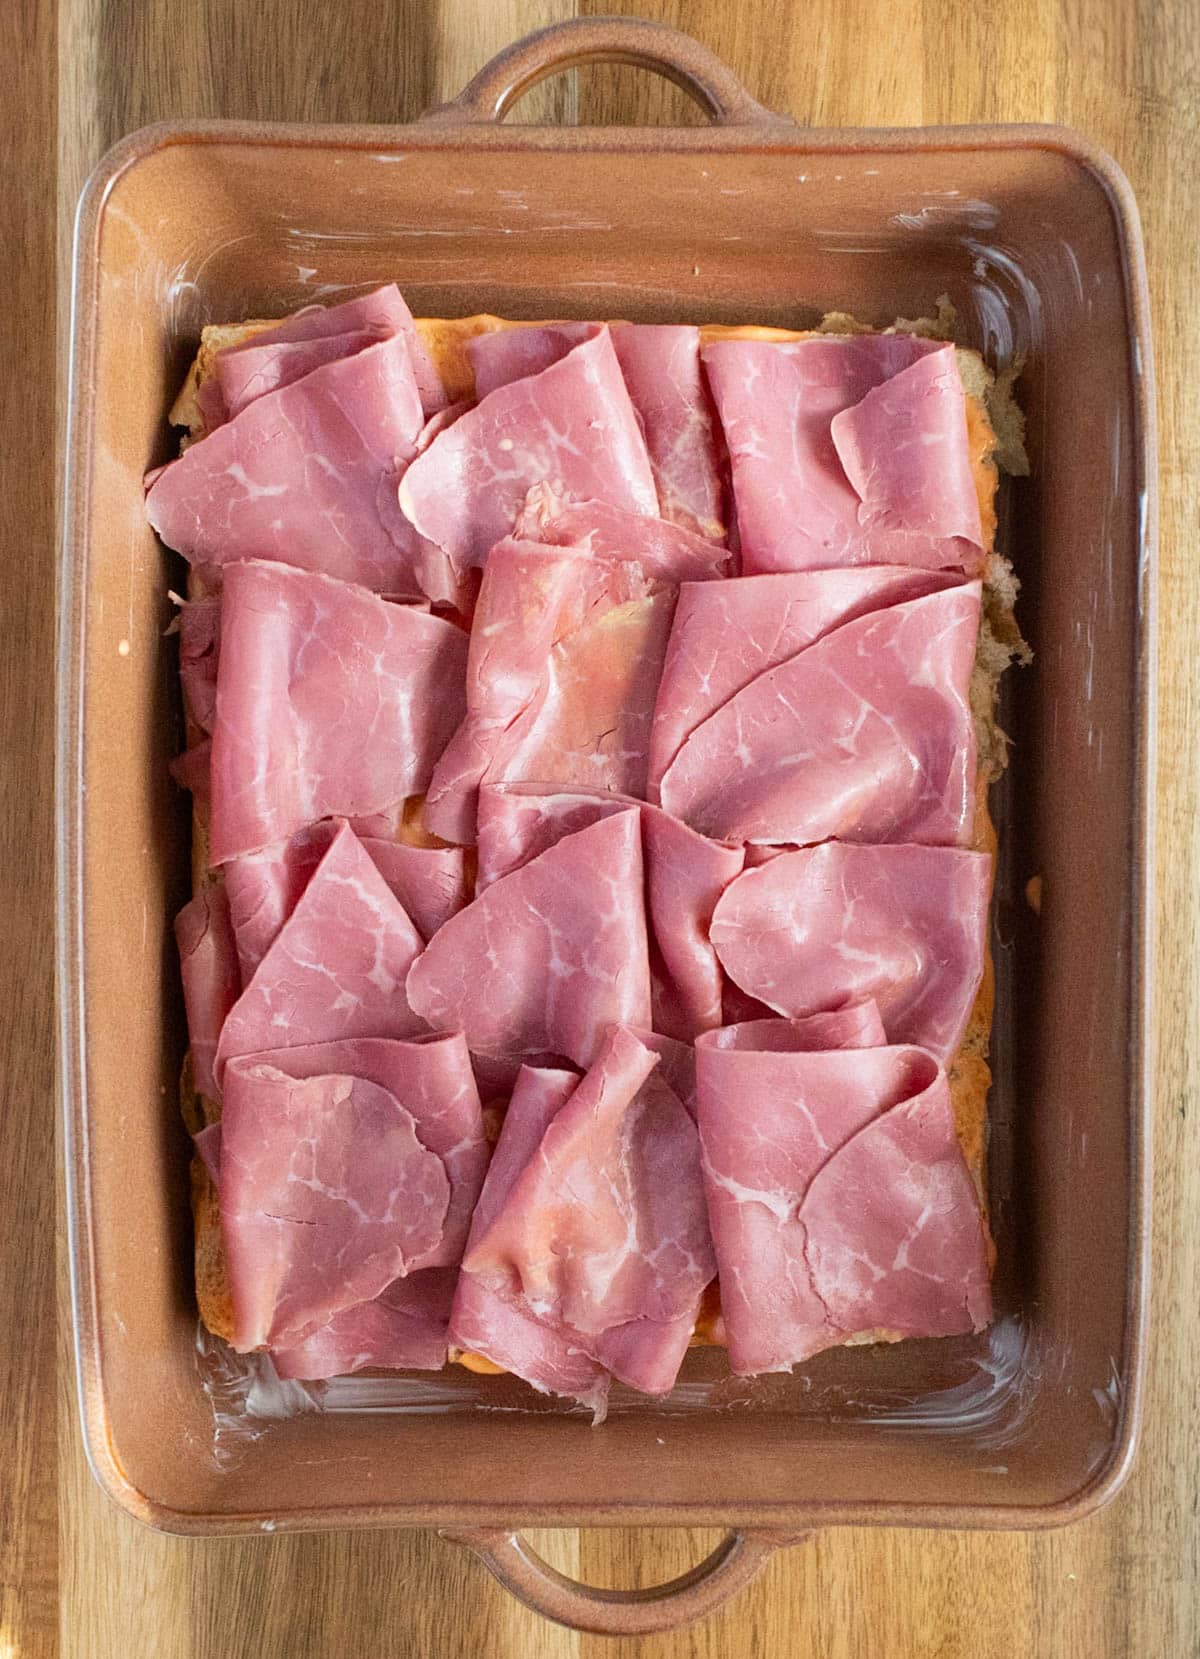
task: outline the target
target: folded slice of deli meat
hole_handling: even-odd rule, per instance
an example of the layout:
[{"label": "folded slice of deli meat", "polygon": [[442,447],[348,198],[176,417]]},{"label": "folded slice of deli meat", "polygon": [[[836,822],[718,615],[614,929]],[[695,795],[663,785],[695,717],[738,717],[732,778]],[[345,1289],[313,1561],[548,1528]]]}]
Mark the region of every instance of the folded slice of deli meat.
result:
[{"label": "folded slice of deli meat", "polygon": [[602,329],[541,372],[496,388],[437,437],[403,474],[399,495],[400,509],[421,536],[442,550],[456,570],[483,564],[494,544],[511,533],[531,487],[542,483],[576,499],[601,501],[652,517],[658,514],[658,500],[646,447],[607,329]]},{"label": "folded slice of deli meat", "polygon": [[785,852],[760,867],[748,870],[727,886],[715,909],[710,930],[712,947],[729,977],[743,990],[782,1015],[802,1016],[873,998],[891,1043],[919,1045],[947,1065],[961,1040],[983,974],[992,864],[988,854],[959,849],[904,845],[869,846],[829,842],[819,846]]},{"label": "folded slice of deli meat", "polygon": [[685,325],[617,324],[612,327],[613,342],[629,393],[643,426],[663,518],[711,540],[725,541],[725,523],[719,431],[701,368],[699,328]]},{"label": "folded slice of deli meat", "polygon": [[463,1031],[472,1054],[500,1063],[496,1070],[514,1078],[523,1058],[557,1056],[588,1067],[602,1048],[607,1029],[614,1024],[651,1025],[650,989],[639,812],[629,809],[568,835],[526,864],[495,882],[440,928],[408,974],[407,998],[412,1010],[434,1028]]},{"label": "folded slice of deli meat", "polygon": [[699,1032],[722,1023],[722,972],[708,937],[710,921],[719,898],[743,867],[743,850],[707,840],[654,806],[595,790],[555,790],[549,785],[485,785],[480,794],[477,891],[523,864],[566,836],[596,821],[633,808],[640,811],[654,1028],[664,1035],[688,1043]]},{"label": "folded slice of deli meat", "polygon": [[[464,1278],[570,1342],[603,1371],[645,1392],[665,1393],[673,1384],[715,1266],[700,1176],[699,1140],[691,1116],[669,1085],[657,1074],[658,1057],[625,1028],[612,1030],[593,1065],[550,1120],[497,1208],[487,1205],[471,1236],[464,1260]],[[570,1391],[598,1406],[601,1377],[591,1389]],[[452,1329],[456,1342],[467,1337],[455,1311]]]},{"label": "folded slice of deli meat", "polygon": [[421,1144],[411,1112],[388,1090],[348,1075],[320,1076],[299,1081],[266,1061],[232,1069],[227,1081],[221,1140],[221,1215],[234,1317],[233,1345],[240,1350],[292,1346],[344,1308],[374,1296],[430,1253],[440,1239],[450,1188],[441,1160]]},{"label": "folded slice of deli meat", "polygon": [[674,589],[656,587],[635,562],[598,559],[576,548],[554,548],[508,538],[491,550],[472,624],[466,674],[466,716],[432,773],[423,812],[428,828],[450,842],[474,842],[479,783],[547,779],[639,795],[644,790],[652,716],[674,603]]},{"label": "folded slice of deli meat", "polygon": [[803,571],[714,582],[686,580],[679,593],[654,712],[648,771],[648,798],[657,800],[662,777],[692,731],[767,669],[781,664],[840,625],[871,612],[958,584],[952,575],[887,565],[816,571]]},{"label": "folded slice of deli meat", "polygon": [[335,306],[312,305],[216,353],[212,374],[202,383],[198,394],[208,430],[238,414],[256,398],[289,385],[323,364],[353,355],[378,342],[399,335],[403,340],[426,416],[445,408],[446,398],[440,379],[414,324],[413,317],[395,284],[388,285]]},{"label": "folded slice of deli meat", "polygon": [[847,337],[822,336],[796,341],[724,340],[708,343],[702,355],[729,451],[744,574],[861,564],[898,563],[977,574],[983,558],[983,539],[970,465],[965,399],[952,346],[906,334],[864,334]]},{"label": "folded slice of deli meat", "polygon": [[459,1274],[457,1267],[428,1268],[392,1281],[378,1296],[345,1308],[292,1347],[271,1349],[271,1360],[280,1378],[312,1380],[348,1375],[367,1368],[395,1370],[439,1370],[447,1363],[449,1315]]},{"label": "folded slice of deli meat", "polygon": [[[448,1322],[457,1269],[491,1154],[470,1060],[461,1036],[434,1035],[409,1041],[362,1039],[304,1046],[236,1060],[229,1067],[234,1133],[245,1141],[264,1100],[260,1079],[263,1069],[298,1082],[338,1076],[371,1082],[405,1105],[413,1118],[419,1143],[441,1159],[450,1190],[438,1240],[421,1256],[405,1262],[407,1276],[393,1280],[374,1298],[344,1305],[297,1343],[270,1350],[279,1376],[311,1379],[349,1373],[365,1367],[436,1369],[446,1362]],[[221,1123],[215,1123],[195,1138],[225,1203],[220,1156]],[[253,1196],[253,1180],[242,1194],[230,1191],[228,1228],[247,1228],[246,1217],[235,1206],[249,1207]],[[396,1214],[409,1199],[418,1208],[427,1197],[420,1183],[412,1194],[400,1193]],[[249,1215],[250,1248],[254,1248],[267,1217]],[[342,1296],[334,1285],[330,1306]],[[354,1249],[357,1235],[349,1234],[348,1249]],[[323,1224],[337,1227],[336,1213]]]},{"label": "folded slice of deli meat", "polygon": [[[694,326],[614,323],[608,329],[624,381],[643,433],[663,519],[711,540],[724,541],[724,519],[718,435],[712,405],[700,369],[700,330]],[[477,395],[482,398],[498,387],[543,371],[578,345],[602,333],[601,324],[566,322],[539,326],[508,328],[476,336],[466,346],[475,372]]]},{"label": "folded slice of deli meat", "polygon": [[975,787],[974,736],[968,689],[979,627],[980,585],[974,581],[896,604],[843,624],[786,660],[759,674],[692,731],[663,775],[659,793],[664,808],[715,839],[806,844],[832,838],[868,842],[910,841],[934,845],[963,844],[971,837]]},{"label": "folded slice of deli meat", "polygon": [[425,789],[439,756],[464,714],[463,682],[468,639],[460,628],[417,607],[389,603],[364,589],[272,562],[252,560],[229,567],[222,596],[221,645],[213,739],[211,857],[217,863],[286,839],[321,816],[359,816],[384,810]]},{"label": "folded slice of deli meat", "polygon": [[836,415],[831,422],[831,437],[843,468],[860,501],[858,515],[867,543],[935,549],[941,565],[978,574],[984,552],[979,503],[969,458],[964,395],[953,346],[944,345],[868,391],[861,401]]},{"label": "folded slice of deli meat", "polygon": [[569,320],[557,323],[500,328],[476,335],[465,343],[474,376],[476,398],[481,400],[499,388],[538,374],[558,362],[577,346],[598,336],[604,325],[592,322]]},{"label": "folded slice of deli meat", "polygon": [[[449,1197],[438,1243],[374,1298],[346,1306],[293,1347],[271,1349],[276,1369],[281,1376],[313,1378],[343,1374],[367,1367],[437,1369],[446,1361],[448,1320],[457,1270],[490,1156],[470,1059],[461,1036],[438,1035],[407,1041],[360,1039],[294,1048],[269,1057],[270,1064],[297,1080],[342,1074],[370,1081],[386,1089],[412,1113],[420,1143],[441,1159],[449,1184]],[[235,1061],[230,1072],[253,1070],[258,1059]]]},{"label": "folded slice of deli meat", "polygon": [[230,1062],[227,1075],[236,1067],[243,1071],[264,1063],[298,1080],[331,1075],[346,1075],[372,1082],[390,1091],[413,1114],[420,1142],[442,1160],[449,1184],[449,1196],[437,1244],[414,1265],[421,1268],[453,1265],[460,1260],[489,1161],[490,1147],[485,1134],[479,1094],[465,1041],[459,1033],[430,1033],[402,1040],[358,1037],[327,1042],[296,1045],[285,1050],[249,1055]]},{"label": "folded slice of deli meat", "polygon": [[[286,841],[227,861],[223,869],[243,983],[247,983],[293,910],[340,827],[340,820],[326,819],[307,827]],[[425,942],[468,899],[464,849],[423,847],[358,833],[360,842]]]},{"label": "folded slice of deli meat", "polygon": [[981,1329],[991,1318],[987,1241],[974,1185],[959,1146],[945,1072],[927,1051],[907,1046],[831,1046],[872,1040],[879,1032],[854,1009],[805,1021],[760,1021],[703,1035],[696,1044],[698,1112],[706,1191],[720,1279],[722,1310],[732,1368],[742,1374],[787,1370],[823,1349],[857,1335],[945,1336]]},{"label": "folded slice of deli meat", "polygon": [[[450,1342],[459,1349],[481,1355],[542,1391],[562,1395],[589,1406],[599,1418],[604,1414],[610,1382],[604,1366],[585,1351],[575,1333],[553,1321],[542,1319],[529,1307],[512,1278],[506,1282],[484,1281],[465,1268],[458,1277],[450,1321]],[[523,1171],[535,1156],[548,1127],[581,1081],[576,1071],[524,1065],[519,1070],[473,1220],[467,1250],[484,1237]]]},{"label": "folded slice of deli meat", "polygon": [[146,517],[165,543],[207,573],[248,558],[268,558],[401,597],[430,592],[428,565],[437,566],[445,587],[444,558],[430,554],[399,512],[396,495],[400,477],[415,455],[425,416],[406,336],[398,333],[310,369],[297,378],[255,398],[151,477],[146,498]]},{"label": "folded slice of deli meat", "polygon": [[405,1000],[406,975],[424,947],[423,940],[350,826],[341,824],[288,917],[224,1021],[214,1068],[219,1082],[230,1058],[351,1037],[409,1037],[426,1028]]}]

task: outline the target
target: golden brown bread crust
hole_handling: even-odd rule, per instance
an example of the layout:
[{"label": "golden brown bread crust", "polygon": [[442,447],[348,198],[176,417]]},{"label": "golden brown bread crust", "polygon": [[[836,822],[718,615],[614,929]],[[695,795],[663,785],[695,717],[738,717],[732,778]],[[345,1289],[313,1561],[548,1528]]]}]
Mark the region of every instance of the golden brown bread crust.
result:
[{"label": "golden brown bread crust", "polygon": [[[995,719],[1000,676],[1012,661],[1030,660],[1013,612],[1019,584],[1007,560],[991,552],[985,569],[983,614],[970,692],[977,747],[976,816],[972,847],[996,854],[996,834],[989,810],[989,788],[1007,765],[1008,739]],[[986,543],[990,546],[996,528],[995,499],[999,468],[1014,474],[1026,474],[1022,415],[1011,394],[1015,373],[994,378],[977,353],[959,348],[957,360],[967,397],[971,447]],[[994,1008],[994,973],[989,940],[985,948],[984,974],[962,1042],[947,1071],[957,1134],[986,1213],[987,1098],[991,1077],[987,1059]],[[197,1302],[203,1323],[213,1333],[229,1341],[234,1326],[217,1191],[202,1160],[197,1155],[190,1164]],[[472,395],[475,383],[465,342],[480,333],[523,325],[486,314],[462,319],[417,319],[417,327],[453,402]],[[170,412],[171,424],[186,429],[180,447],[205,435],[197,394],[219,351],[274,325],[270,320],[206,326],[197,355]],[[220,1119],[220,1106],[194,1092],[189,1061],[185,1061],[181,1083],[181,1111],[190,1133]],[[894,329],[944,339],[954,338],[954,312],[942,298],[932,318],[897,321]],[[704,338],[797,339],[799,332],[746,325],[703,325]],[[193,889],[218,878],[208,868],[206,826],[193,819]],[[868,333],[870,328],[845,314],[831,313],[811,332]],[[712,1342],[720,1305],[713,1294],[702,1311],[696,1341]],[[418,812],[407,811],[402,837],[424,845]],[[852,1338],[853,1343],[898,1339],[898,1333],[874,1331]],[[471,1369],[497,1369],[485,1360]],[[189,727],[189,743],[199,735]]]}]

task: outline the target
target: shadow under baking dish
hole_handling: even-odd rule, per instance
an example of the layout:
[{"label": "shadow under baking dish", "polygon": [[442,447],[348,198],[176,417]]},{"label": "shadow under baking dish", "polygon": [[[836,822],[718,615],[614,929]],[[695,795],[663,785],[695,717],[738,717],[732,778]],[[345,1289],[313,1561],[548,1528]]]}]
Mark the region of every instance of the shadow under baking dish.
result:
[{"label": "shadow under baking dish", "polygon": [[[62,968],[79,1375],[90,1454],[102,1482],[137,1515],[174,1530],[224,1531],[261,1525],[634,1521],[810,1525],[843,1520],[1025,1526],[1069,1519],[1115,1490],[1133,1447],[1146,1248],[1143,1066],[1146,699],[1147,416],[1140,278],[1121,180],[1080,142],[1046,128],[867,134],[420,129],[225,129],[137,134],[106,161],[84,200],[79,228],[61,696]],[[993,940],[998,975],[988,1188],[998,1254],[995,1325],[979,1337],[833,1350],[786,1377],[731,1379],[721,1352],[693,1351],[672,1396],[658,1403],[619,1390],[604,1428],[513,1381],[461,1370],[284,1385],[196,1334],[186,1162],[175,1088],[185,1040],[170,922],[188,892],[188,809],[166,774],[181,737],[167,590],[183,577],[144,523],[141,474],[173,451],[164,416],[204,323],[277,313],[395,279],[417,314],[737,321],[802,327],[835,308],[877,323],[924,314],[944,292],[958,309],[961,336],[999,370],[1019,362],[1034,477],[1005,486],[1002,538],[1024,586],[1017,614],[1036,660],[1008,676],[1002,715],[1015,749],[995,806],[1001,841]],[[1040,917],[1022,896],[1033,875],[1043,883]]]}]

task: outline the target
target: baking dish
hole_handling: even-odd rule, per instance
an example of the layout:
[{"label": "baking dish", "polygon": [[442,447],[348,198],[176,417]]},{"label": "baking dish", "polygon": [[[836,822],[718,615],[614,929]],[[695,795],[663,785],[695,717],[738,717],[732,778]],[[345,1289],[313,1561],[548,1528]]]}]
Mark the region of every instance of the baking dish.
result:
[{"label": "baking dish", "polygon": [[[694,40],[627,19],[553,27],[504,53],[458,99],[408,127],[156,126],[130,136],[104,158],[82,197],[77,232],[59,674],[59,822],[62,1061],[79,1386],[89,1458],[105,1490],[150,1525],[185,1533],[380,1525],[431,1525],[475,1546],[514,1591],[565,1623],[626,1632],[662,1628],[712,1607],[779,1545],[826,1524],[1037,1527],[1075,1519],[1113,1494],[1130,1466],[1139,1414],[1148,1250],[1147,1120],[1154,468],[1146,289],[1136,212],[1120,170],[1074,133],[1043,127],[811,132],[760,108]],[[166,591],[180,571],[144,523],[141,476],[172,449],[164,415],[204,323],[271,314],[394,278],[417,313],[747,321],[797,326],[835,308],[880,324],[951,296],[964,339],[1001,369],[1019,362],[1034,476],[1010,485],[1003,515],[1035,665],[1013,676],[1005,717],[1016,751],[998,806],[1002,850],[994,945],[999,974],[989,1181],[999,1256],[996,1325],[981,1337],[836,1351],[754,1387],[719,1382],[720,1355],[693,1355],[674,1399],[621,1406],[601,1430],[558,1410],[516,1410],[514,1386],[449,1371],[425,1398],[330,1399],[223,1445],[196,1352],[184,1133],[174,1103],[185,1036],[169,923],[188,892],[188,809],[166,774],[180,737]],[[523,1548],[514,1527],[609,1524],[729,1525],[730,1537],[693,1575],[652,1592],[591,1592],[560,1578]],[[545,74],[595,58],[638,62],[684,85],[712,117],[706,129],[555,129],[500,125],[517,93]],[[1024,897],[1040,877],[1040,915]]]}]

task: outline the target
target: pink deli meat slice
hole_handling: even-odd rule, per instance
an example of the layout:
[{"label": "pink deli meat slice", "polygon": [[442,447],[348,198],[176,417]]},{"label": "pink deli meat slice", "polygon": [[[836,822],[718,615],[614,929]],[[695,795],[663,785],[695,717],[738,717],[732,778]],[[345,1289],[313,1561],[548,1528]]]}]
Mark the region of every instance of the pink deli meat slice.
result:
[{"label": "pink deli meat slice", "polygon": [[547,1127],[535,1154],[514,1182],[498,1213],[468,1246],[463,1270],[500,1295],[517,1295],[536,1318],[579,1333],[580,1346],[621,1381],[648,1393],[669,1391],[695,1324],[701,1296],[715,1269],[702,1188],[698,1136],[690,1115],[667,1084],[653,1075],[658,1058],[625,1028],[612,1031],[595,1063]]},{"label": "pink deli meat slice", "polygon": [[466,715],[435,769],[427,791],[423,812],[427,828],[445,840],[468,844],[474,841],[478,785],[510,745],[521,718],[544,705],[553,677],[547,667],[557,646],[581,627],[592,610],[604,613],[647,592],[637,566],[602,563],[573,550],[559,550],[507,538],[494,547],[484,572],[470,636],[466,669]]},{"label": "pink deli meat slice", "polygon": [[224,888],[218,884],[206,884],[175,918],[175,934],[179,952],[195,1088],[198,1094],[217,1101],[220,1097],[214,1071],[218,1043],[227,1015],[238,1001],[241,985],[229,904]]},{"label": "pink deli meat slice", "polygon": [[220,1202],[233,1312],[234,1348],[291,1347],[345,1308],[375,1296],[437,1249],[451,1189],[441,1158],[421,1144],[413,1114],[385,1087],[347,1074],[321,1075],[298,1080],[270,1063],[270,1057],[228,1067],[222,1118]]},{"label": "pink deli meat slice", "polygon": [[446,402],[444,388],[415,327],[412,315],[395,284],[391,284],[333,307],[313,305],[296,312],[278,324],[218,353],[214,363],[221,418],[230,418],[256,398],[297,380],[321,365],[355,353],[391,336],[403,337],[426,416],[442,409]]},{"label": "pink deli meat slice", "polygon": [[759,675],[692,732],[663,776],[660,792],[663,807],[714,839],[807,844],[835,837],[857,841],[951,845],[969,840],[973,821],[974,739],[968,691],[979,626],[980,584],[970,583],[895,605],[844,624],[786,661]]},{"label": "pink deli meat slice", "polygon": [[595,605],[578,627],[555,645],[544,666],[544,693],[515,720],[484,779],[490,782],[546,780],[566,785],[594,787],[638,797],[645,794],[653,713],[675,604],[675,592],[666,589],[607,606]]},{"label": "pink deli meat slice", "polygon": [[[708,840],[658,809],[643,803],[640,807],[655,1030],[688,1043],[700,1031],[719,1025],[722,1018],[722,973],[709,939],[709,923],[721,894],[742,869],[743,852]],[[611,796],[602,791],[552,791],[545,786],[484,786],[480,793],[477,892],[565,837],[603,818],[640,805],[628,796]]]},{"label": "pink deli meat slice", "polygon": [[363,837],[363,844],[376,866],[426,942],[468,902],[466,856],[461,847],[442,848],[417,846],[382,839]]},{"label": "pink deli meat slice", "polygon": [[292,384],[325,364],[349,357],[388,336],[364,330],[294,342],[261,344],[234,349],[218,356],[215,369],[226,419],[233,418],[258,397]]},{"label": "pink deli meat slice", "polygon": [[659,1074],[677,1096],[694,1118],[696,1113],[696,1077],[695,1050],[692,1044],[655,1032],[630,1028],[634,1037],[659,1057]]},{"label": "pink deli meat slice", "polygon": [[955,1134],[953,1110],[944,1073],[931,1087],[865,1127],[813,1179],[799,1216],[808,1236],[806,1255],[814,1286],[832,1322],[845,1332],[882,1328],[903,1338],[955,1335],[983,1330],[992,1320],[988,1246],[974,1185]]},{"label": "pink deli meat slice", "polygon": [[513,1077],[523,1056],[559,1055],[583,1067],[594,1061],[610,1024],[650,1025],[650,991],[639,814],[632,809],[578,831],[491,886],[441,928],[408,974],[407,995],[413,1011],[435,1028],[462,1031],[473,1054],[508,1063]]},{"label": "pink deli meat slice", "polygon": [[485,1135],[479,1095],[468,1051],[461,1034],[432,1034],[405,1040],[361,1038],[302,1045],[271,1053],[253,1055],[231,1062],[231,1068],[267,1064],[297,1080],[340,1074],[371,1082],[389,1091],[413,1117],[418,1140],[442,1161],[449,1184],[449,1196],[439,1238],[426,1255],[410,1263],[409,1271],[453,1265],[460,1260],[489,1161],[490,1147]]},{"label": "pink deli meat slice", "polygon": [[711,401],[701,373],[699,328],[683,325],[621,324],[612,326],[613,343],[630,396],[641,420],[657,488],[661,517],[709,539],[723,542],[726,534],[719,443]]},{"label": "pink deli meat slice", "polygon": [[706,1189],[721,1286],[722,1309],[732,1369],[741,1374],[784,1370],[849,1337],[879,1331],[938,1337],[981,1328],[990,1318],[986,1240],[973,1183],[959,1147],[945,1074],[929,1054],[911,1047],[811,1049],[829,1039],[828,1015],[816,1023],[755,1022],[730,1041],[723,1032],[708,1033],[697,1042],[698,1107]]},{"label": "pink deli meat slice", "polygon": [[[907,334],[812,338],[795,342],[719,341],[706,345],[702,354],[730,453],[743,574],[872,563],[898,563],[976,572],[983,557],[977,507],[972,527],[966,515],[962,480],[970,475],[965,402],[951,347]],[[923,379],[904,380],[888,401],[870,406],[840,431],[842,449],[871,498],[864,501],[845,469],[835,437],[835,420],[925,358],[937,356],[940,365],[933,397]],[[901,499],[910,503],[906,513],[880,515]],[[915,479],[900,479],[900,468],[917,467]]]},{"label": "pink deli meat slice", "polygon": [[247,984],[293,911],[337,833],[341,823],[327,819],[298,832],[288,840],[229,860],[223,870],[243,983]]},{"label": "pink deli meat slice", "polygon": [[[604,1417],[610,1380],[606,1369],[586,1352],[577,1334],[551,1321],[540,1319],[526,1304],[516,1283],[485,1283],[465,1268],[459,1275],[450,1322],[450,1342],[459,1350],[481,1354],[542,1392],[556,1393],[591,1407],[598,1421]],[[467,1251],[484,1236],[502,1210],[517,1179],[534,1158],[550,1124],[570,1098],[581,1080],[574,1072],[525,1065],[519,1071],[471,1227]]]},{"label": "pink deli meat slice", "polygon": [[460,628],[417,608],[391,604],[360,588],[257,559],[229,568],[223,594],[221,653],[212,757],[212,859],[217,863],[286,839],[309,823],[329,815],[355,816],[379,812],[426,787],[436,761],[465,712],[463,685],[468,640]]},{"label": "pink deli meat slice", "polygon": [[948,1064],[960,1041],[983,974],[992,862],[986,853],[911,845],[865,846],[831,843],[787,853],[736,878],[716,905],[710,939],[725,970],[738,986],[781,1014],[798,1017],[869,997],[877,1004],[890,1042],[917,1044]]},{"label": "pink deli meat slice", "polygon": [[354,1037],[408,1038],[424,1028],[403,994],[407,975],[424,942],[352,830],[343,824],[223,1025],[215,1069],[219,1080],[229,1058]]},{"label": "pink deli meat slice", "polygon": [[187,712],[194,723],[204,732],[211,733],[215,719],[216,689],[219,657],[221,600],[219,594],[185,602],[178,612],[178,629],[180,644],[180,674]]},{"label": "pink deli meat slice", "polygon": [[467,341],[466,350],[474,372],[476,398],[480,400],[502,387],[538,374],[558,362],[577,346],[600,335],[603,324],[583,321],[565,321],[551,325],[506,327],[478,335]]},{"label": "pink deli meat slice", "polygon": [[469,844],[476,836],[477,790],[480,782],[548,780],[640,796],[644,789],[653,711],[674,601],[673,589],[651,590],[638,564],[601,561],[573,549],[552,549],[507,539],[495,546],[486,569],[472,629],[467,675],[467,716],[435,770],[424,808],[427,827],[446,840]]},{"label": "pink deli meat slice", "polygon": [[209,432],[256,397],[294,381],[315,368],[400,332],[406,318],[409,328],[412,320],[395,284],[335,307],[312,304],[218,352],[213,361],[213,372],[199,384],[197,396]]},{"label": "pink deli meat slice", "polygon": [[[616,323],[609,329],[621,372],[644,436],[663,518],[710,540],[724,540],[723,506],[714,415],[700,369],[700,330],[690,326]],[[600,324],[581,322],[504,329],[475,337],[466,345],[475,373],[477,395],[481,398],[504,385],[543,371],[577,346],[603,332]]]},{"label": "pink deli meat slice", "polygon": [[284,1379],[316,1380],[352,1374],[364,1369],[440,1370],[448,1359],[447,1325],[459,1273],[457,1267],[429,1268],[395,1280],[377,1297],[346,1308],[295,1346],[272,1350],[271,1359],[277,1374]]},{"label": "pink deli meat slice", "polygon": [[438,436],[410,466],[401,481],[399,506],[420,535],[444,551],[456,569],[483,564],[495,543],[511,532],[531,487],[542,482],[577,499],[594,499],[656,517],[658,503],[646,449],[607,330],[603,330],[540,373],[497,389]]},{"label": "pink deli meat slice", "polygon": [[171,760],[169,767],[170,774],[178,786],[194,794],[193,807],[199,821],[205,825],[209,824],[211,809],[211,764],[212,738],[206,737]]},{"label": "pink deli meat slice", "polygon": [[709,716],[768,669],[786,661],[835,628],[864,614],[955,585],[953,576],[891,565],[821,571],[802,571],[699,584],[690,581],[681,587],[658,693],[652,729],[648,778],[649,799],[657,799],[662,776],[687,738]]},{"label": "pink deli meat slice", "polygon": [[707,1035],[706,1052],[792,1053],[888,1047],[888,1037],[877,1004],[869,999],[789,1020],[772,1016],[727,1025]]},{"label": "pink deli meat slice", "polygon": [[967,441],[965,399],[953,346],[946,345],[869,391],[858,404],[833,417],[831,435],[845,473],[860,499],[859,518],[868,539],[881,534],[941,549],[941,563],[975,574],[984,554],[979,507]]},{"label": "pink deli meat slice", "polygon": [[420,547],[394,505],[398,479],[414,455],[424,416],[405,338],[397,335],[315,369],[293,383],[255,399],[235,417],[189,447],[154,478],[146,498],[147,518],[164,542],[199,567],[218,567],[249,558],[268,558],[392,594],[419,595],[423,568]]},{"label": "pink deli meat slice", "polygon": [[637,562],[649,579],[673,583],[707,581],[726,575],[731,556],[726,548],[663,518],[650,518],[603,502],[567,500],[557,495],[545,485],[535,486],[530,492],[515,528],[516,537],[549,545],[578,548],[601,560]]},{"label": "pink deli meat slice", "polygon": [[[228,861],[223,867],[243,981],[247,983],[291,913],[340,827],[338,820],[324,820],[296,833],[290,840]],[[461,848],[424,848],[359,834],[360,842],[425,941],[467,901],[465,855]]]},{"label": "pink deli meat slice", "polygon": [[409,1276],[392,1283],[372,1302],[358,1304],[338,1314],[295,1349],[272,1353],[279,1375],[311,1378],[342,1374],[368,1366],[438,1369],[446,1360],[447,1326],[456,1273],[487,1168],[490,1153],[469,1055],[461,1035],[436,1036],[406,1041],[359,1039],[290,1049],[269,1058],[276,1068],[297,1079],[344,1073],[385,1087],[412,1115],[420,1143],[441,1159],[451,1188],[440,1240],[426,1256],[409,1264]]}]

